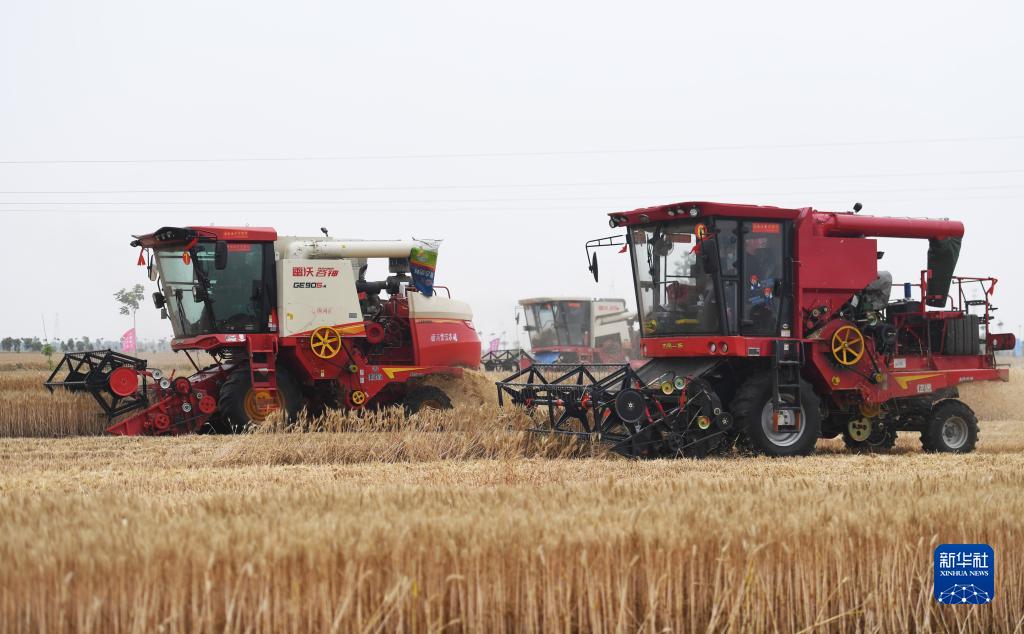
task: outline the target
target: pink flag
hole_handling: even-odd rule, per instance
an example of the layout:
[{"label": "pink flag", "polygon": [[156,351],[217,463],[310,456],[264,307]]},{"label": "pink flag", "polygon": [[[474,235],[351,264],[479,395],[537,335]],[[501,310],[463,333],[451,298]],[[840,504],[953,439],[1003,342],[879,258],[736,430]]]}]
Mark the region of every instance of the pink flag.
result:
[{"label": "pink flag", "polygon": [[500,338],[493,338],[489,343],[489,352],[495,352],[499,349],[500,343]]},{"label": "pink flag", "polygon": [[136,335],[134,327],[124,333],[121,338],[121,352],[136,352]]}]

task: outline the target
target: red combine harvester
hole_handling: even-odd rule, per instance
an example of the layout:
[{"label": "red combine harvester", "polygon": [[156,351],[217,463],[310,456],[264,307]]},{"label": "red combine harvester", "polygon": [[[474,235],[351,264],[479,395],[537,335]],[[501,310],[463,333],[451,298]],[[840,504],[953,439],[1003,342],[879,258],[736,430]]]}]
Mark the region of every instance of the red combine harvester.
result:
[{"label": "red combine harvester", "polygon": [[[106,430],[117,435],[162,435],[204,431],[235,432],[281,408],[293,415],[305,406],[315,413],[327,408],[359,408],[402,403],[410,413],[423,407],[450,408],[449,397],[436,387],[423,384],[423,377],[440,374],[461,376],[462,368],[477,368],[481,351],[468,304],[436,294],[433,280],[437,245],[416,241],[347,241],[325,238],[279,237],[273,228],[169,227],[138,237],[131,244],[142,249],[140,261],[160,287],[153,300],[174,328],[173,350],[185,352],[197,372],[191,376],[171,376],[147,367],[147,361],[109,350],[66,354],[46,384],[48,388],[62,387],[92,393],[110,419],[128,414]],[[391,275],[382,281],[367,281],[365,275],[371,258],[387,258]],[[216,363],[203,369],[198,365],[192,352],[208,353]]]},{"label": "red combine harvester", "polygon": [[[498,383],[499,401],[548,409],[548,428],[534,430],[610,440],[618,452],[635,457],[706,456],[738,447],[773,456],[807,455],[819,437],[842,437],[855,452],[891,449],[899,431],[919,432],[925,451],[965,453],[974,450],[978,435],[977,417],[959,398],[958,385],[971,381],[1008,380],[1008,369],[997,365],[994,351],[1014,348],[1015,335],[990,333],[996,278],[954,277],[965,227],[951,220],[872,217],[849,213],[701,202],[687,202],[609,214],[611,227],[625,227],[626,235],[591,240],[586,246],[589,268],[598,277],[597,247],[626,245],[631,255],[641,330],[641,354],[651,360],[637,369],[624,365],[609,374],[581,365],[571,369],[533,365]],[[903,284],[903,299],[891,301],[892,276],[878,268],[877,237],[928,239],[928,267],[916,282]]]}]

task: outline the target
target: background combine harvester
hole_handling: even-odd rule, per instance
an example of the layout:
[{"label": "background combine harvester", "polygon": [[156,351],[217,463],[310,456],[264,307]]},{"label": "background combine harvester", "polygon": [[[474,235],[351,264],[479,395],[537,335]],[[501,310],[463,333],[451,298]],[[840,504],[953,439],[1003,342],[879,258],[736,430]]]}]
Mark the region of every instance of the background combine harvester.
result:
[{"label": "background combine harvester", "polygon": [[[971,381],[1008,380],[1008,370],[997,366],[994,351],[1014,348],[1015,336],[990,332],[996,278],[953,277],[965,228],[959,221],[872,217],[848,213],[697,202],[688,202],[610,214],[611,227],[625,227],[626,235],[591,240],[586,246],[590,270],[598,277],[597,247],[629,245],[641,328],[641,354],[652,359],[637,370],[625,364],[606,377],[585,365],[570,368],[533,365],[498,383],[499,400],[549,410],[547,431],[610,440],[619,452],[633,456],[703,456],[739,446],[773,456],[810,454],[818,438],[842,435],[850,449],[866,451],[892,448],[898,431],[919,432],[925,451],[970,452],[979,437],[976,416],[958,397],[958,384]],[[928,239],[928,267],[915,282],[903,284],[903,298],[891,302],[892,276],[878,268],[877,237]]]},{"label": "background combine harvester", "polygon": [[548,366],[570,364],[622,364],[639,358],[639,340],[634,330],[636,314],[628,309],[626,301],[618,298],[594,299],[582,297],[546,297],[520,300],[516,316],[516,326],[522,325],[530,340],[530,353],[520,349],[490,351],[482,356],[481,363],[488,370],[503,370],[511,372],[538,363]]},{"label": "background combine harvester", "polygon": [[[46,384],[48,388],[60,387],[91,392],[111,419],[135,411],[107,429],[110,433],[126,435],[187,433],[202,430],[235,431],[282,408],[292,415],[304,407],[315,413],[326,408],[358,408],[402,403],[410,413],[423,407],[450,408],[450,398],[439,388],[422,384],[423,377],[440,374],[460,376],[463,368],[477,368],[481,351],[468,304],[434,292],[433,278],[437,246],[417,241],[344,241],[331,238],[281,237],[271,228],[167,227],[133,240],[152,280],[160,286],[153,300],[173,327],[172,349],[186,353],[197,371],[191,377],[166,376],[139,358],[109,351],[66,354]],[[381,281],[365,280],[370,258],[386,258],[391,275]],[[208,353],[216,363],[201,369],[191,352]]]}]

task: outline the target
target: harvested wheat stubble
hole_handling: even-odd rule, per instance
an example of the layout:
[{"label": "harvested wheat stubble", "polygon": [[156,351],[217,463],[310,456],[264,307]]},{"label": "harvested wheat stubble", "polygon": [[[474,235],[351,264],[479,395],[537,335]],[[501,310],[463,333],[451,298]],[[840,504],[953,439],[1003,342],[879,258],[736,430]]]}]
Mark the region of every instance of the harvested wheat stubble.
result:
[{"label": "harvested wheat stubble", "polygon": [[[817,631],[1012,631],[1024,620],[1024,554],[1020,552],[1024,440],[1016,423],[987,424],[988,450],[970,456],[826,456],[789,460],[763,459],[635,462],[622,460],[505,458],[355,463],[315,454],[295,454],[290,461],[228,460],[237,443],[262,444],[267,451],[283,441],[360,437],[355,434],[254,434],[237,438],[1,440],[0,457],[10,468],[0,473],[0,514],[5,530],[0,545],[0,631],[426,631],[798,631],[818,625]],[[964,609],[938,606],[931,597],[932,549],[945,541],[992,543],[998,556],[995,604]]]}]

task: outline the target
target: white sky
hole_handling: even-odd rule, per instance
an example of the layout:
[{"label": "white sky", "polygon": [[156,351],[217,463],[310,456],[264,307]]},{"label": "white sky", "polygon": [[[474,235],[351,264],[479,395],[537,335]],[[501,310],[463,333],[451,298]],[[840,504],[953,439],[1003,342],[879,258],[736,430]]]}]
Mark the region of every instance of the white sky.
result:
[{"label": "white sky", "polygon": [[[1023,221],[1017,212],[1024,195],[1024,97],[1019,66],[1024,57],[1024,5],[1018,2],[699,3],[487,2],[20,2],[0,4],[0,217],[3,233],[0,335],[41,336],[43,316],[51,330],[58,313],[60,336],[117,336],[128,327],[110,294],[145,279],[129,237],[167,224],[271,225],[283,234],[314,234],[325,224],[335,236],[362,238],[444,237],[437,280],[471,303],[484,333],[512,331],[513,306],[519,297],[560,294],[633,297],[626,255],[601,253],[602,283],[594,285],[584,265],[583,242],[609,233],[605,213],[665,202],[700,199],[844,210],[861,200],[867,214],[960,217],[968,230],[959,272],[1004,277],[995,297],[1009,329],[1024,324],[1024,280],[1017,274]],[[903,282],[924,266],[924,244],[886,244],[886,266]],[[170,327],[148,303],[139,314],[139,338],[169,337]],[[156,159],[306,158],[363,157],[340,160],[141,162]]]}]

